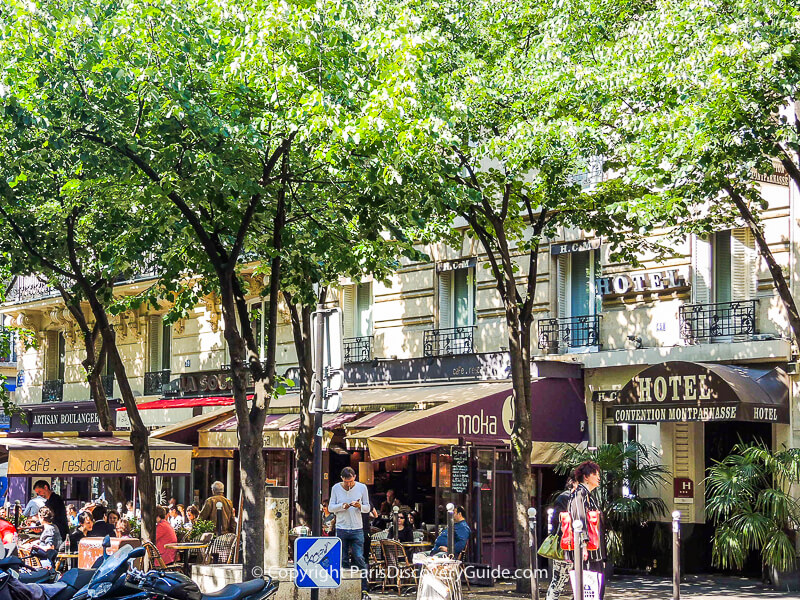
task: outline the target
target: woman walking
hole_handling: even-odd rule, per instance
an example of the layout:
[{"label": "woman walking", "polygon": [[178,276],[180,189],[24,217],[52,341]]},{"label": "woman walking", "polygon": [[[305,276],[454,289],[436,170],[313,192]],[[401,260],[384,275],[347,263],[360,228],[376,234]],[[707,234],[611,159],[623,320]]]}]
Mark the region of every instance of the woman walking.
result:
[{"label": "woman walking", "polygon": [[[600,483],[600,466],[591,461],[584,461],[573,471],[573,479],[578,483],[570,498],[569,511],[573,524],[579,519],[584,525],[582,536],[583,544],[583,561],[585,570],[601,573],[601,580],[599,600],[603,599],[605,588],[604,570],[607,554],[603,521],[603,517],[598,504],[591,493]],[[589,537],[589,511],[595,511],[599,514],[598,531],[598,542],[596,550],[587,550],[587,544]],[[575,558],[573,551],[565,551],[565,558],[574,563]]]},{"label": "woman walking", "polygon": [[[567,480],[565,489],[556,499],[553,505],[553,511],[550,517],[549,527],[549,531],[557,535],[559,546],[561,541],[561,533],[560,514],[568,511],[570,498],[576,486],[574,479],[571,475]],[[558,600],[562,591],[569,580],[569,572],[573,566],[565,560],[552,560],[552,579],[547,591],[546,600]]]}]

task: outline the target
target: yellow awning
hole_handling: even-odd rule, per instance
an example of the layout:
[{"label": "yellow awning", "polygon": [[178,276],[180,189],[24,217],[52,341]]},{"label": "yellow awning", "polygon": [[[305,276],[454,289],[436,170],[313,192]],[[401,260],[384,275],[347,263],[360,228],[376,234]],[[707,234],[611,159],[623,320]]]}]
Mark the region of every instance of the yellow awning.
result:
[{"label": "yellow awning", "polygon": [[[24,437],[0,437],[0,446],[8,449],[8,476],[121,476],[136,475],[136,470],[133,450],[129,439],[123,435],[103,436],[79,436],[66,434],[62,436]],[[192,447],[162,440],[154,440],[149,443],[152,470],[155,475],[185,475],[191,472]]]},{"label": "yellow awning", "polygon": [[190,429],[197,428],[212,422],[219,422],[230,417],[234,412],[234,407],[225,407],[210,412],[195,416],[190,418],[154,431],[150,433],[150,438],[164,439],[168,439],[172,436],[183,433]]}]

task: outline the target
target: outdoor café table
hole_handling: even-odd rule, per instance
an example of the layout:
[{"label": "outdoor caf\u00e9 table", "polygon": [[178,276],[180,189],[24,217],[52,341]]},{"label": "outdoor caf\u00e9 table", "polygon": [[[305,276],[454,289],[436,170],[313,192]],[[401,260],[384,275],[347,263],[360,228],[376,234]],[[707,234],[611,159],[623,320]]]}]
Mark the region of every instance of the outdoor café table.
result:
[{"label": "outdoor caf\u00e9 table", "polygon": [[183,542],[181,543],[175,543],[165,544],[164,548],[175,549],[173,550],[183,551],[184,574],[190,575],[189,564],[189,560],[190,550],[201,550],[207,548],[211,543],[193,542]]},{"label": "outdoor caf\u00e9 table", "polygon": [[409,562],[410,564],[413,560],[413,556],[415,553],[422,552],[432,549],[433,544],[426,542],[406,542],[401,544],[404,548]]},{"label": "outdoor caf\u00e9 table", "polygon": [[67,569],[72,568],[72,561],[78,559],[79,555],[76,551],[75,553],[69,552],[69,553],[65,552],[57,554],[57,559],[66,561]]}]

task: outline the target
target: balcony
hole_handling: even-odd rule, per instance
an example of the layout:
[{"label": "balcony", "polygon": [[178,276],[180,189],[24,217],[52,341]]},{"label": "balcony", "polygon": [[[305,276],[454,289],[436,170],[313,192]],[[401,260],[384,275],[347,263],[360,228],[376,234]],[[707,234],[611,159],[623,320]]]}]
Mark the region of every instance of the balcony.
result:
[{"label": "balcony", "polygon": [[60,379],[54,380],[44,380],[42,387],[42,402],[59,402],[63,400],[63,391],[64,381]]},{"label": "balcony", "polygon": [[347,338],[343,339],[344,359],[345,364],[369,361],[373,359],[373,342],[374,336],[361,336],[359,337]]},{"label": "balcony", "polygon": [[[108,375],[102,375],[100,378],[101,384],[103,387],[106,399],[110,399],[113,395],[114,381],[114,374]],[[90,399],[93,400],[94,396],[90,386]]]},{"label": "balcony", "polygon": [[153,372],[146,372],[144,378],[144,396],[157,395],[161,395],[165,386],[169,383],[170,379],[171,371],[167,369]]},{"label": "balcony", "polygon": [[704,340],[712,341],[716,338],[729,338],[737,336],[750,336],[757,333],[756,324],[756,300],[739,301],[710,304],[692,304],[684,305],[679,308],[680,337],[691,344]]},{"label": "balcony", "polygon": [[475,326],[464,326],[451,328],[428,330],[424,332],[423,347],[425,357],[433,357],[455,355],[470,354],[474,354],[474,336]]},{"label": "balcony", "polygon": [[600,348],[600,325],[601,315],[583,315],[571,317],[548,319],[542,319],[538,321],[538,347],[549,352],[566,351],[570,348]]}]

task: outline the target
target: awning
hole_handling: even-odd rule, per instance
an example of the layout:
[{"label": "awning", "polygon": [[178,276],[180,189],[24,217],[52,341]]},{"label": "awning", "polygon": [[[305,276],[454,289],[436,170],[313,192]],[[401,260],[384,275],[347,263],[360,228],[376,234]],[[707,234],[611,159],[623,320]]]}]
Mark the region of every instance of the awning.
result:
[{"label": "awning", "polygon": [[607,410],[616,423],[739,421],[778,423],[789,424],[789,377],[781,368],[770,369],[677,361],[671,361],[647,367],[625,385]]},{"label": "awning", "polygon": [[[509,382],[474,383],[469,386],[452,386],[466,389],[446,403],[424,410],[406,411],[385,417],[383,422],[365,430],[354,432],[348,436],[349,447],[362,447],[366,442],[372,461],[379,461],[398,456],[433,450],[440,446],[471,444],[500,446],[509,445],[515,416],[512,386]],[[583,397],[582,380],[543,378],[532,383],[533,452],[531,458],[532,464],[552,464],[558,460],[557,448],[563,443],[580,443],[586,439],[587,419]]]},{"label": "awning", "polygon": [[[264,433],[264,449],[293,449],[300,423],[300,415],[296,413],[289,414],[271,414],[267,415],[263,429]],[[238,440],[237,431],[238,421],[236,415],[200,429],[198,445],[199,449],[218,449],[223,448],[238,449]],[[327,414],[323,416],[324,438],[324,447],[328,444],[333,436],[332,429],[338,428],[357,417],[357,413],[346,412],[342,413]]]},{"label": "awning", "polygon": [[[0,437],[0,446],[8,450],[8,476],[121,476],[136,475],[135,461],[130,439],[120,435],[98,435],[86,436],[65,433],[54,435],[23,437],[12,434],[7,437]],[[154,440],[149,443],[152,469],[155,475],[190,475],[192,447],[161,440]]]},{"label": "awning", "polygon": [[[230,406],[234,404],[234,400],[232,396],[206,396],[202,397],[178,398],[162,399],[140,403],[136,406],[140,410],[147,410],[177,408],[189,408],[215,406]],[[117,411],[127,411],[124,406]],[[252,395],[248,395],[248,399],[252,399]]]},{"label": "awning", "polygon": [[169,426],[159,429],[150,433],[150,437],[165,440],[192,445],[196,444],[198,435],[198,430],[203,426],[216,421],[229,418],[233,413],[233,407],[222,408],[206,413],[202,414]]}]

